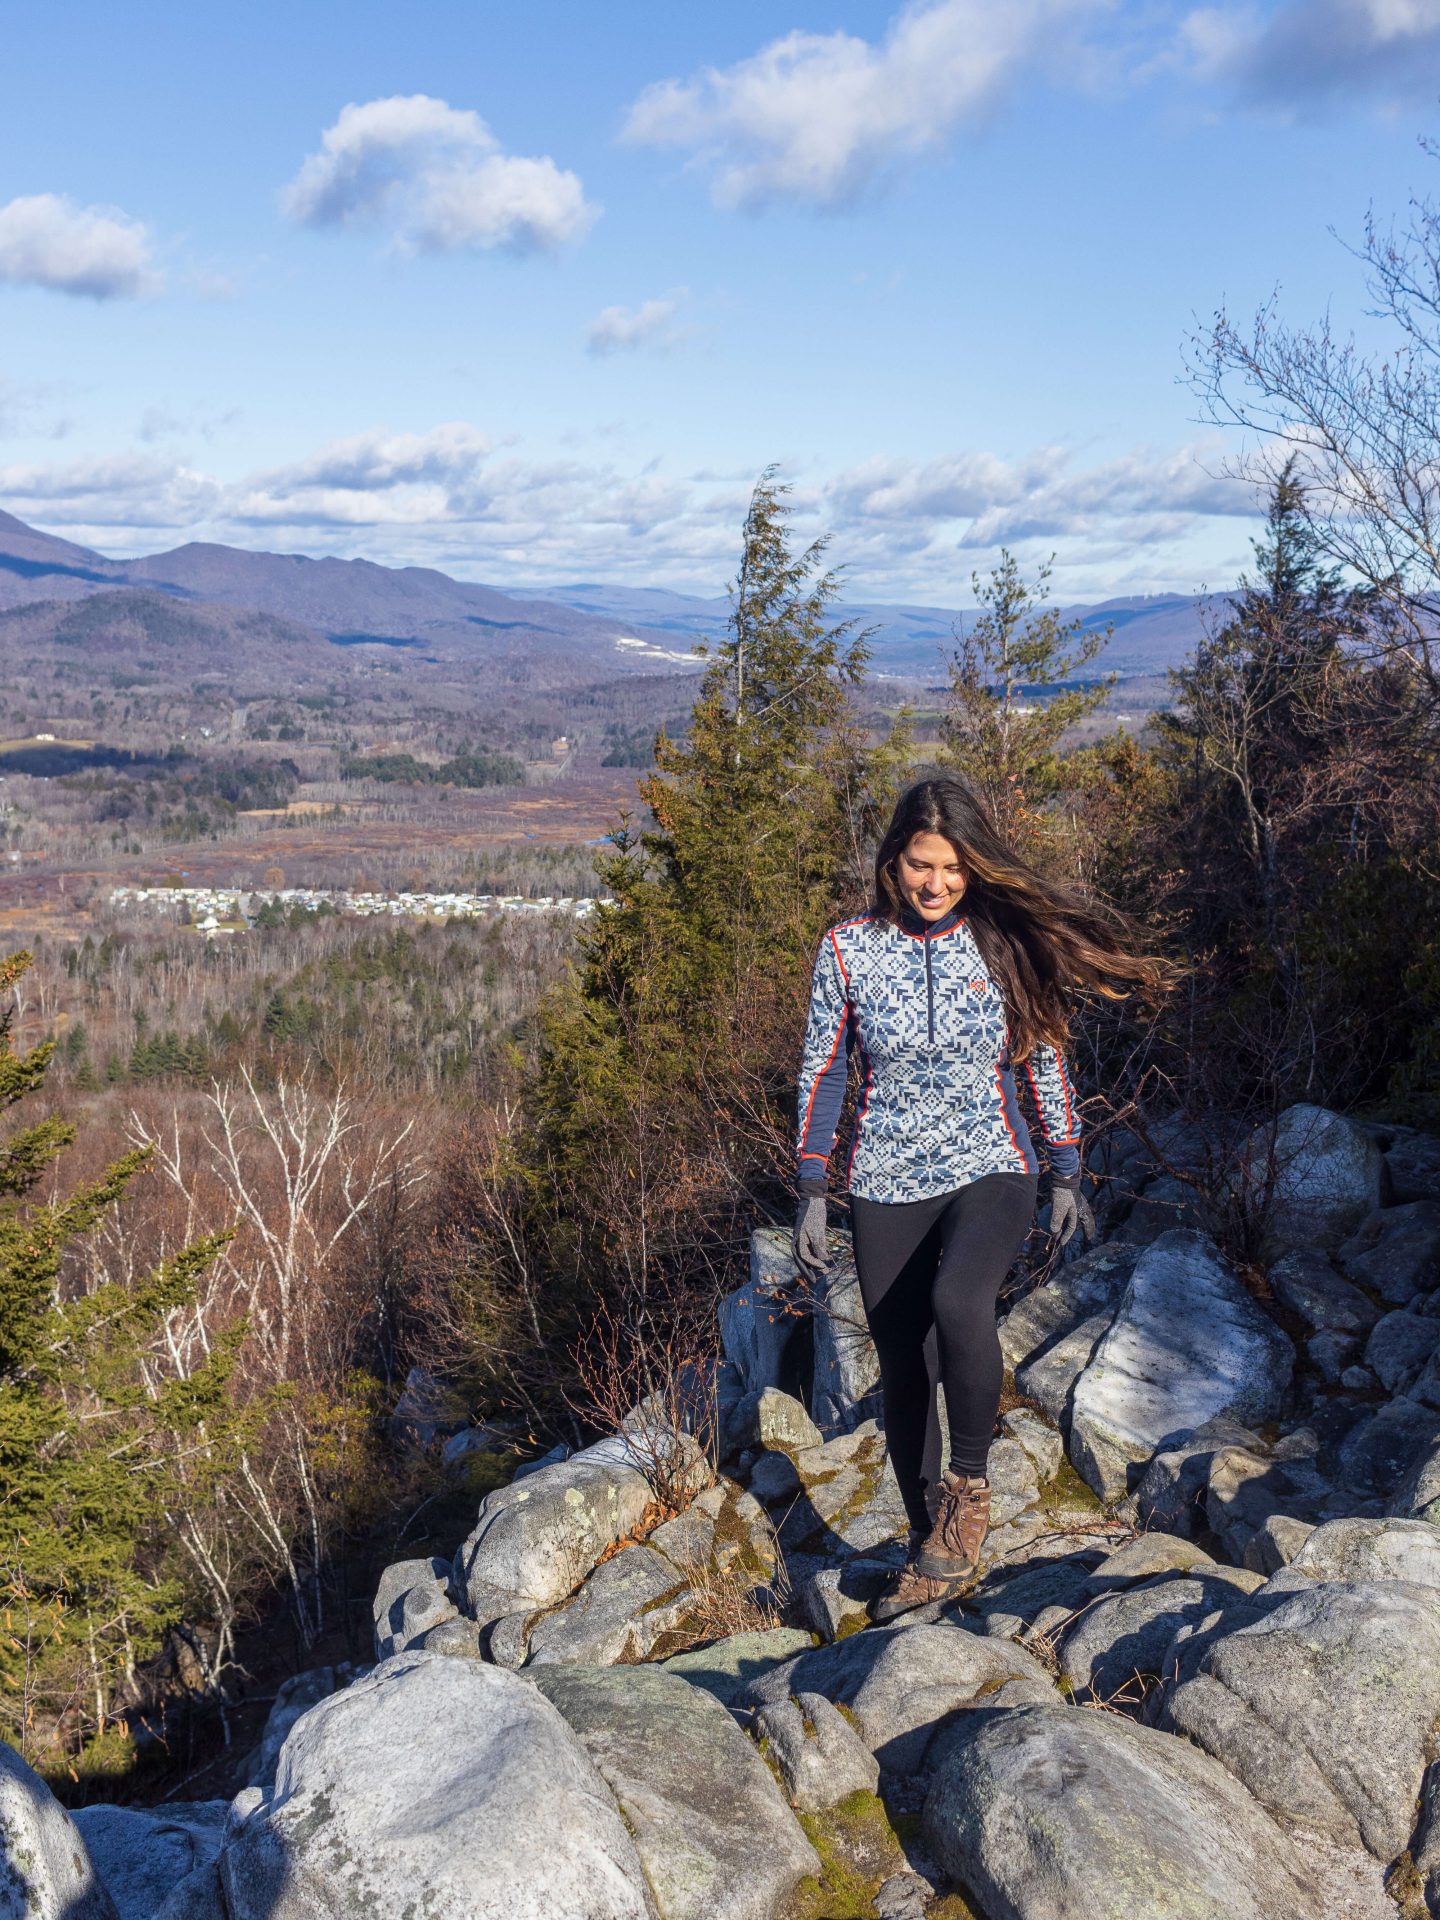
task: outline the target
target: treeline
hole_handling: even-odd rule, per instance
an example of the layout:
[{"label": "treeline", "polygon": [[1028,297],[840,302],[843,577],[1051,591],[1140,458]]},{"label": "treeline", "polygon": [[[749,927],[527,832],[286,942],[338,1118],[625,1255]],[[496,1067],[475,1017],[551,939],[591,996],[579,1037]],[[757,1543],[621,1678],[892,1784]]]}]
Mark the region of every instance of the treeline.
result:
[{"label": "treeline", "polygon": [[293,761],[219,755],[199,761],[175,747],[156,765],[138,767],[130,777],[121,780],[90,772],[66,774],[60,784],[71,793],[91,797],[96,824],[144,828],[165,841],[183,842],[214,837],[233,828],[241,811],[284,808],[300,786],[301,773]]},{"label": "treeline", "polygon": [[420,785],[429,784],[475,788],[523,783],[526,770],[521,762],[508,755],[467,747],[441,763],[422,762],[409,752],[352,756],[341,759],[340,778],[347,780],[367,779]]},{"label": "treeline", "polygon": [[223,942],[201,941],[191,930],[161,926],[67,943],[38,942],[25,1002],[35,1023],[56,1040],[51,1086],[84,1094],[149,1081],[232,1079],[247,1070],[264,1085],[305,1065],[334,1083],[477,1100],[486,1089],[491,1060],[563,965],[574,924],[563,916],[497,915],[479,922],[377,924],[315,911],[275,908],[267,925]]},{"label": "treeline", "polygon": [[[384,1419],[399,1356],[401,1251],[420,1225],[437,1142],[431,1119],[302,1074],[263,1087],[245,1070],[232,1083],[87,1112],[83,1134],[72,1117],[30,1115],[53,1059],[52,1043],[14,1050],[8,1014],[0,1036],[0,1103],[20,1110],[0,1150],[0,1596],[0,1723],[6,1738],[78,1791],[129,1772],[144,1727],[168,1739],[169,1709],[195,1698],[223,1705],[241,1691],[240,1636],[284,1594],[301,1660],[345,1615],[333,1571],[379,1517],[427,1496],[420,1463],[386,1447]],[[14,956],[0,976],[22,986],[30,956]]]},{"label": "treeline", "polygon": [[562,971],[574,922],[532,915],[445,927],[373,926],[337,919],[212,946],[177,928],[18,955],[0,975],[9,1002],[0,1031],[0,1105],[16,1109],[0,1149],[0,1605],[11,1630],[0,1638],[0,1729],[69,1792],[124,1791],[148,1727],[151,1768],[187,1751],[187,1702],[208,1702],[220,1713],[198,1753],[214,1752],[256,1657],[271,1663],[280,1612],[298,1664],[363,1652],[346,1594],[365,1588],[373,1544],[428,1508],[439,1522],[479,1484],[447,1489],[432,1458],[393,1445],[388,1419],[410,1366],[444,1363],[449,1335],[425,1315],[441,1170],[463,1165],[469,1117],[502,1095],[505,1059],[543,987]]}]

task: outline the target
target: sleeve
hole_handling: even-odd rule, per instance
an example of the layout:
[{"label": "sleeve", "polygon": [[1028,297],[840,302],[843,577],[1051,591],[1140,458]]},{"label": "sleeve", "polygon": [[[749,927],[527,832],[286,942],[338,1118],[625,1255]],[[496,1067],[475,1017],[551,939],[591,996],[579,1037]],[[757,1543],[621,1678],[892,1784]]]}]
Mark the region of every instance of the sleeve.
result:
[{"label": "sleeve", "polygon": [[845,970],[832,935],[827,934],[816,961],[800,1070],[798,1093],[798,1178],[802,1192],[823,1193],[846,1088],[850,1039],[851,1011]]},{"label": "sleeve", "polygon": [[1074,1090],[1060,1052],[1048,1045],[1038,1046],[1023,1064],[1023,1070],[1028,1078],[1047,1149],[1051,1172],[1065,1179],[1079,1171],[1081,1127]]}]

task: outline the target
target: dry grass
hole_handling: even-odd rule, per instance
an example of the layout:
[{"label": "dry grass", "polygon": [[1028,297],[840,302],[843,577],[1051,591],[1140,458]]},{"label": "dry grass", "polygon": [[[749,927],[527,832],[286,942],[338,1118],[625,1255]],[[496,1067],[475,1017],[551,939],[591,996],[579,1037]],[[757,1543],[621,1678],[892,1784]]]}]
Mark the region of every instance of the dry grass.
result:
[{"label": "dry grass", "polygon": [[737,1634],[768,1631],[784,1625],[789,1596],[787,1584],[782,1580],[757,1583],[753,1574],[737,1564],[722,1569],[712,1561],[698,1568],[680,1568],[693,1593],[693,1607],[684,1625],[668,1638],[677,1642],[665,1648],[666,1654]]},{"label": "dry grass", "polygon": [[[692,1595],[692,1605],[683,1624],[665,1636],[650,1657],[659,1659],[688,1648],[741,1633],[764,1632],[786,1624],[792,1596],[783,1557],[777,1552],[770,1560],[763,1559],[748,1536],[727,1540],[723,1515],[710,1550],[702,1556],[668,1554]],[[722,1561],[720,1556],[727,1545],[736,1549]]]}]

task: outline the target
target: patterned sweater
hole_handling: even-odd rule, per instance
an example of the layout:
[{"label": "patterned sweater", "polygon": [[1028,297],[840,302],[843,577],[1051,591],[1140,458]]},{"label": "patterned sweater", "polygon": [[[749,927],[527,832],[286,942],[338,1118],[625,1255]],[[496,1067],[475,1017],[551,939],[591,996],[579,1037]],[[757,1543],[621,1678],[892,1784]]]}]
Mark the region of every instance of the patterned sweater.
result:
[{"label": "patterned sweater", "polygon": [[[1039,1171],[1030,1135],[1018,1104],[1003,997],[990,975],[962,908],[929,925],[908,911],[901,926],[870,914],[834,927],[824,937],[816,963],[799,1082],[799,1179],[802,1192],[823,1192],[844,1096],[850,1052],[858,1053],[864,1084],[846,1172],[847,1189],[867,1199],[900,1203],[946,1193],[993,1171]],[[1039,1048],[1020,1066],[1031,1086],[1053,1172],[1064,1177],[1078,1170],[1080,1129],[1074,1095],[1061,1056],[1049,1046]]]}]

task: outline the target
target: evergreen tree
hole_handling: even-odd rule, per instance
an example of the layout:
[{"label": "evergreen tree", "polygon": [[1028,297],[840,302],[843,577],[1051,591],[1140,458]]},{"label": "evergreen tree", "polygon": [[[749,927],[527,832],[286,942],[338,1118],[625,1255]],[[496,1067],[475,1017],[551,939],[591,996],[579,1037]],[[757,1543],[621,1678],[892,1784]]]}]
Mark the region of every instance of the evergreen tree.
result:
[{"label": "evergreen tree", "polygon": [[1268,496],[1265,532],[1254,544],[1255,562],[1191,662],[1171,676],[1176,703],[1152,723],[1168,790],[1167,818],[1152,823],[1156,866],[1169,872],[1170,916],[1198,965],[1172,1072],[1198,1108],[1228,1105],[1263,1115],[1299,1098],[1339,1106],[1397,1096],[1417,1117],[1426,1114],[1434,1072],[1426,1063],[1435,1008],[1428,928],[1434,924],[1435,731],[1420,679],[1385,642],[1385,609],[1370,591],[1353,589],[1326,563],[1293,462],[1278,475]]},{"label": "evergreen tree", "polygon": [[1107,701],[1114,675],[1089,685],[1075,684],[1078,675],[1105,647],[1113,630],[1087,631],[1080,620],[1062,621],[1057,610],[1045,604],[1051,568],[1043,565],[1032,584],[1027,584],[1013,555],[1005,550],[988,580],[972,576],[982,614],[970,634],[960,636],[951,665],[949,699],[941,727],[945,759],[986,801],[1001,831],[1022,844],[1046,839],[1043,810],[1064,785],[1060,742],[1066,732]]},{"label": "evergreen tree", "polygon": [[[146,1162],[144,1152],[129,1153],[92,1183],[46,1203],[34,1193],[76,1131],[54,1115],[13,1130],[0,1143],[0,1564],[9,1602],[10,1631],[0,1636],[0,1690],[7,1733],[28,1746],[39,1715],[80,1698],[89,1725],[102,1724],[117,1678],[154,1649],[183,1599],[165,1547],[165,1509],[180,1484],[178,1463],[200,1438],[213,1457],[231,1422],[224,1392],[234,1341],[220,1342],[204,1365],[184,1379],[163,1379],[145,1364],[169,1314],[185,1307],[224,1236],[199,1241],[139,1279],[83,1286],[79,1251]],[[10,1043],[11,1011],[0,1017],[0,1111],[40,1093],[54,1048],[47,1042],[22,1055]],[[0,990],[11,985],[31,962],[23,952],[0,964]]]},{"label": "evergreen tree", "polygon": [[[856,817],[864,801],[866,768],[862,741],[850,721],[849,694],[864,673],[865,641],[831,616],[837,577],[821,570],[823,540],[794,555],[788,543],[786,490],[767,472],[751,499],[728,636],[712,653],[684,740],[657,739],[655,770],[639,787],[654,822],[637,833],[625,824],[598,870],[612,897],[582,941],[579,986],[547,1015],[545,1072],[568,1074],[580,1032],[586,1075],[628,1090],[641,1068],[664,1084],[692,1084],[719,1049],[729,1079],[770,1039],[753,1024],[757,983],[769,991],[807,971],[816,938],[855,870]],[[544,1106],[562,1116],[569,1104],[563,1093]]]},{"label": "evergreen tree", "polygon": [[[1368,596],[1342,586],[1338,570],[1322,564],[1319,544],[1305,510],[1304,492],[1291,459],[1277,478],[1268,502],[1265,538],[1255,542],[1256,574],[1242,579],[1226,623],[1198,649],[1193,663],[1171,674],[1178,709],[1163,722],[1172,758],[1190,769],[1189,803],[1197,844],[1217,833],[1244,861],[1249,883],[1237,891],[1233,882],[1195,900],[1199,915],[1230,924],[1236,915],[1256,921],[1277,965],[1291,968],[1294,957],[1283,936],[1287,885],[1286,843],[1297,831],[1313,837],[1315,825],[1313,770],[1331,743],[1347,677],[1346,645],[1364,637]],[[1196,929],[1203,945],[1220,929],[1201,923]],[[1223,882],[1223,859],[1208,863]]]},{"label": "evergreen tree", "polygon": [[[640,784],[651,821],[623,824],[599,873],[611,896],[581,937],[575,977],[544,1005],[524,1106],[527,1119],[511,1159],[530,1303],[543,1299],[546,1342],[563,1345],[598,1301],[625,1326],[631,1352],[647,1340],[664,1345],[689,1303],[710,1288],[755,1193],[788,1175],[795,1066],[815,945],[825,924],[862,897],[861,849],[903,750],[871,755],[851,706],[866,658],[865,638],[834,617],[837,577],[823,568],[824,541],[792,550],[785,491],[767,471],[750,500],[728,634],[709,656],[685,739],[658,738],[654,772]],[[531,1315],[526,1338],[534,1347],[542,1330]]]}]

